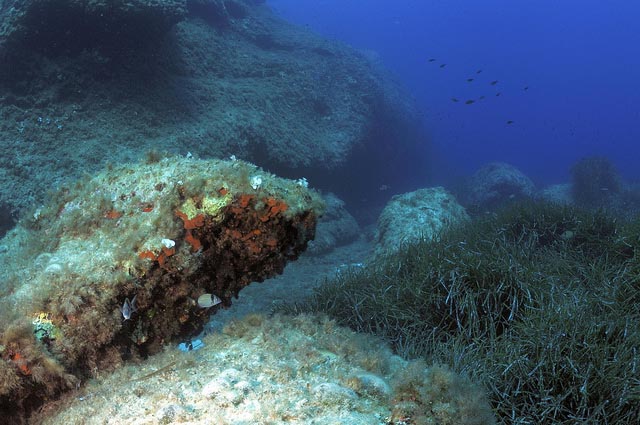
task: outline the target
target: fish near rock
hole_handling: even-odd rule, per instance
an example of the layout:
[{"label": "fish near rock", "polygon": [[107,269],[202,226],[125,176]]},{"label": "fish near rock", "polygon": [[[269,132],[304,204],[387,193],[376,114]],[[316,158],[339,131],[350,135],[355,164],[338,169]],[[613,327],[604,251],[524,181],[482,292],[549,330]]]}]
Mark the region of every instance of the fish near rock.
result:
[{"label": "fish near rock", "polygon": [[209,308],[219,304],[223,301],[217,296],[215,294],[205,293],[206,294],[202,294],[197,300],[197,303],[200,308]]},{"label": "fish near rock", "polygon": [[125,300],[123,304],[120,308],[121,313],[124,319],[124,321],[129,320],[130,320],[133,313],[137,312],[136,301],[137,294],[131,300],[131,302],[127,297]]}]

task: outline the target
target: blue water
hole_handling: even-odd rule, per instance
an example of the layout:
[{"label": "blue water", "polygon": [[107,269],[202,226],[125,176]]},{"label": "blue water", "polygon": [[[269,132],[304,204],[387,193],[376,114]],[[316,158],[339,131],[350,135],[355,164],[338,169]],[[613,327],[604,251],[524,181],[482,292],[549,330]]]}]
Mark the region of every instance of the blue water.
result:
[{"label": "blue water", "polygon": [[[568,181],[570,166],[584,156],[605,155],[616,165],[623,176],[631,180],[640,179],[640,2],[625,0],[538,0],[534,1],[478,0],[268,0],[269,4],[287,20],[307,26],[324,36],[342,40],[356,48],[375,50],[415,97],[436,151],[434,165],[438,179],[470,174],[486,162],[498,160],[514,164],[540,185]],[[465,100],[476,100],[467,106]]]}]

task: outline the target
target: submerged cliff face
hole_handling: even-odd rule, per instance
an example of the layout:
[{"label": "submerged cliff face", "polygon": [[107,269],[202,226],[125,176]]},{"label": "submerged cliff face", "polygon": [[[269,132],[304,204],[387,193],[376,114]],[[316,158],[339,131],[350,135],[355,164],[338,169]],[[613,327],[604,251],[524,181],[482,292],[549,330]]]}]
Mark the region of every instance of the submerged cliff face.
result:
[{"label": "submerged cliff face", "polygon": [[120,166],[101,172],[62,191],[45,206],[22,220],[3,240],[0,268],[3,272],[0,284],[0,417],[16,419],[98,372],[112,369],[128,359],[144,358],[161,350],[163,345],[178,337],[196,335],[216,308],[229,305],[245,286],[281,273],[287,261],[295,260],[314,236],[317,217],[321,214],[322,202],[318,194],[306,188],[305,182],[278,178],[246,162],[173,158],[154,163]]},{"label": "submerged cliff face", "polygon": [[175,24],[184,18],[187,12],[187,0],[62,0],[3,0],[0,10],[0,45],[13,43],[27,45],[32,48],[56,50],[61,51],[72,46],[88,46],[92,44],[107,44],[109,40],[114,40],[125,34],[132,37],[145,31],[152,31],[159,35],[166,32]]},{"label": "submerged cliff face", "polygon": [[315,35],[275,17],[267,6],[256,0],[141,0],[126,2],[32,1],[4,2],[0,14],[0,146],[0,200],[20,209],[40,199],[48,190],[81,173],[99,169],[107,162],[116,163],[135,160],[152,150],[207,157],[226,157],[233,155],[256,163],[284,176],[306,176],[315,184],[345,196],[344,178],[349,178],[353,192],[375,191],[383,184],[389,185],[421,170],[409,167],[422,160],[423,140],[412,103],[385,73],[375,58]]}]

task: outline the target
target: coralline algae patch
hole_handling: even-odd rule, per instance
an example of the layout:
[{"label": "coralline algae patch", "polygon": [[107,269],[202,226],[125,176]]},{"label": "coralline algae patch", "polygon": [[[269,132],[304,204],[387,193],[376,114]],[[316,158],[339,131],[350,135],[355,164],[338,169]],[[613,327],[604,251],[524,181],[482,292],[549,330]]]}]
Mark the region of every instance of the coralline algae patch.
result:
[{"label": "coralline algae patch", "polygon": [[[214,309],[200,308],[196,300],[204,293],[214,295],[227,307],[243,287],[281,273],[287,261],[295,260],[314,236],[316,220],[323,210],[320,196],[297,182],[278,178],[244,161],[198,160],[187,158],[168,158],[152,163],[113,167],[61,191],[50,203],[22,221],[16,230],[5,239],[10,251],[2,259],[8,283],[0,292],[0,376],[7,376],[9,384],[0,386],[0,411],[21,405],[25,412],[37,406],[38,401],[73,386],[76,382],[101,370],[120,365],[124,360],[159,352],[165,343],[178,336],[198,332]],[[24,398],[35,402],[33,406],[23,404]],[[44,318],[37,325],[32,323],[34,317]]]},{"label": "coralline algae patch", "polygon": [[493,418],[479,388],[440,368],[428,368],[417,362],[407,362],[392,354],[386,345],[373,337],[357,334],[325,318],[310,316],[276,316],[269,318],[251,314],[242,320],[232,322],[220,333],[205,337],[205,346],[196,352],[182,353],[173,348],[150,358],[141,366],[129,365],[106,377],[94,380],[79,392],[69,395],[58,407],[58,412],[44,420],[44,424],[82,423],[87,424],[163,424],[178,423],[230,425],[281,424],[357,425],[446,424],[492,424]]}]

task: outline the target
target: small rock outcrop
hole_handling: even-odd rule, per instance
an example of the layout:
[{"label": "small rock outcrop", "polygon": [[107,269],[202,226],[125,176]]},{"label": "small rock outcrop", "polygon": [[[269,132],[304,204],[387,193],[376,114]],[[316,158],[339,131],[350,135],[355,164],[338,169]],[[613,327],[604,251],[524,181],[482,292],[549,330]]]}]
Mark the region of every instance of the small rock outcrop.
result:
[{"label": "small rock outcrop", "polygon": [[530,198],[534,196],[535,192],[535,185],[531,180],[519,170],[513,166],[509,164],[498,162],[494,162],[481,167],[471,178],[467,190],[466,203],[475,209],[484,210],[493,208],[507,201],[515,199]]},{"label": "small rock outcrop", "polygon": [[316,237],[309,245],[307,252],[314,254],[323,254],[331,251],[338,246],[345,245],[354,241],[361,235],[361,231],[360,227],[353,216],[348,212],[344,202],[331,192],[323,196],[326,207],[325,213],[319,221],[317,226]]},{"label": "small rock outcrop", "polygon": [[[37,209],[4,238],[9,250],[0,255],[3,280],[0,294],[0,416],[12,417],[21,415],[99,371],[111,369],[127,359],[145,357],[161,350],[163,344],[179,336],[197,333],[217,307],[229,305],[243,287],[281,273],[286,262],[297,258],[314,235],[316,222],[322,208],[321,197],[301,183],[278,178],[248,163],[240,161],[202,161],[181,158],[161,160],[157,163],[115,167],[62,191],[44,207]],[[212,294],[221,306],[196,302],[203,294]]]},{"label": "small rock outcrop", "polygon": [[374,255],[377,256],[394,251],[403,243],[414,241],[423,238],[430,239],[447,226],[456,224],[469,218],[465,210],[457,201],[454,196],[441,187],[419,189],[413,192],[394,196],[387,204],[379,217],[376,230]]},{"label": "small rock outcrop", "polygon": [[550,202],[566,205],[570,205],[574,204],[572,192],[572,185],[569,183],[565,183],[561,184],[556,184],[546,187],[540,191],[540,198]]}]

